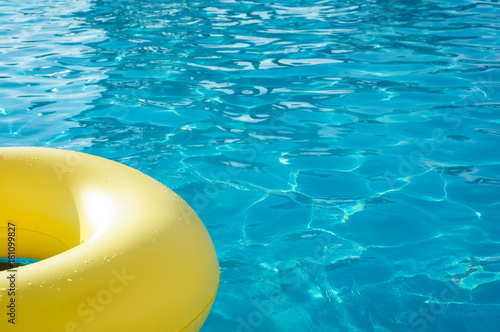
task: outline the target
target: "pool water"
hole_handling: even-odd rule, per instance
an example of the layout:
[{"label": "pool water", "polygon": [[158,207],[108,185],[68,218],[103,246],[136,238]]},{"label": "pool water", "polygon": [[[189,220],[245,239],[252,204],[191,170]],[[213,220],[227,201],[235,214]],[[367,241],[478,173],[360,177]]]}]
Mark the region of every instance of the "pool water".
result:
[{"label": "pool water", "polygon": [[28,0],[20,2],[0,2],[0,145],[64,148],[106,157],[138,169],[163,182],[185,199],[202,218],[215,244],[221,268],[221,284],[214,306],[202,332],[390,331],[497,331],[500,323],[500,5],[497,0],[412,0],[272,1],[249,0],[181,1]]},{"label": "pool water", "polygon": [[38,262],[39,260],[35,259],[19,258],[12,259],[10,260],[7,258],[0,258],[0,271],[15,269],[15,268],[20,266],[24,266]]}]

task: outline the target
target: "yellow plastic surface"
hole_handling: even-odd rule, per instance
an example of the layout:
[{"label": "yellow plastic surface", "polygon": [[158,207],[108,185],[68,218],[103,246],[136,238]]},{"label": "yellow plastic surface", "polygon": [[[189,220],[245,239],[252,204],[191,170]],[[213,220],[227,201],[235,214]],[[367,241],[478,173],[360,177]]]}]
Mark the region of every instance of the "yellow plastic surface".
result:
[{"label": "yellow plastic surface", "polygon": [[[213,244],[208,233],[196,214],[180,197],[160,183],[139,171],[106,159],[70,151],[40,148],[0,148],[0,257],[8,257],[8,223],[15,224],[15,257],[41,259],[38,263],[16,268],[16,272],[0,271],[0,331],[41,332],[140,332],[198,331],[208,315],[215,297],[219,281],[219,267]],[[15,302],[15,325],[8,319],[12,297]],[[12,279],[15,283],[15,296],[8,294]]]}]

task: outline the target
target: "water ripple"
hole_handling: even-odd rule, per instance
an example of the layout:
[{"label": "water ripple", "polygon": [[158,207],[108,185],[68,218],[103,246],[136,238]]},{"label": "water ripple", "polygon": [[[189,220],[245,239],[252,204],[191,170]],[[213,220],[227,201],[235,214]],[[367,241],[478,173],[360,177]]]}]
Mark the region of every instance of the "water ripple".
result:
[{"label": "water ripple", "polygon": [[218,252],[223,275],[220,291],[204,331],[472,331],[496,330],[500,321],[498,310],[500,228],[498,223],[500,154],[500,122],[498,118],[500,66],[500,6],[496,1],[440,0],[248,1],[65,1],[31,1],[0,5],[0,136],[4,145],[30,145],[72,148],[110,158],[144,171],[173,188],[194,207],[206,223]]}]

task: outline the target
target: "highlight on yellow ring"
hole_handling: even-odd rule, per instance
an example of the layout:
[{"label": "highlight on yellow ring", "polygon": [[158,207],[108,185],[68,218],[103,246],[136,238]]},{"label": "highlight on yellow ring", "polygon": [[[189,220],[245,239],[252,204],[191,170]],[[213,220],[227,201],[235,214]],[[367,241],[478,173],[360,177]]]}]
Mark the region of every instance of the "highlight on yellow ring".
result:
[{"label": "highlight on yellow ring", "polygon": [[13,257],[39,259],[36,263],[0,272],[0,331],[45,332],[138,332],[198,331],[207,317],[215,297],[219,281],[219,268],[213,244],[207,231],[198,217],[186,202],[165,186],[141,172],[107,159],[76,152],[42,148],[0,148],[0,257]]}]

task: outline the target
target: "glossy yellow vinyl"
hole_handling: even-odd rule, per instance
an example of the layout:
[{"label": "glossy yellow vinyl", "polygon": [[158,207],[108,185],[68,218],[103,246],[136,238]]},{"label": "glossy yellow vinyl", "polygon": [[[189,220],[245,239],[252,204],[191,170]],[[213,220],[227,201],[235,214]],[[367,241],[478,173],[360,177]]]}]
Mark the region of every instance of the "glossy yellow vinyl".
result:
[{"label": "glossy yellow vinyl", "polygon": [[[16,257],[39,259],[37,263],[0,272],[0,331],[41,332],[138,332],[198,331],[208,315],[215,297],[219,281],[219,268],[214,247],[207,231],[196,214],[180,197],[160,183],[139,171],[106,159],[70,151],[39,148],[0,148],[0,257],[7,257],[10,249]],[[14,306],[14,325],[12,319],[12,302]]]}]

